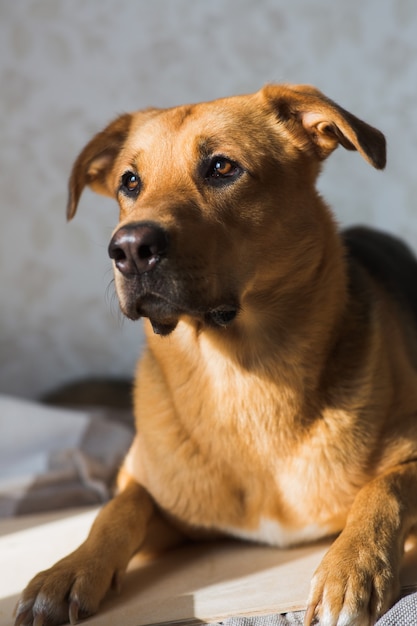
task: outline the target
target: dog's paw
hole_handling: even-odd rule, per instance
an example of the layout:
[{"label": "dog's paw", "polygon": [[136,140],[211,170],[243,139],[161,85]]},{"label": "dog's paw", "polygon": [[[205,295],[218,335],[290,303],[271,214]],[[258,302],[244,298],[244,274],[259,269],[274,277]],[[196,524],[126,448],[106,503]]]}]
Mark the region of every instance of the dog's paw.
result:
[{"label": "dog's paw", "polygon": [[86,555],[79,555],[75,552],[57,563],[51,568],[37,574],[29,583],[18,602],[15,613],[15,626],[55,626],[69,622],[73,624],[97,612],[100,602],[111,586],[119,587],[122,574],[110,568],[103,559],[95,558],[90,558]]},{"label": "dog's paw", "polygon": [[310,626],[313,622],[314,617],[318,617],[320,626],[372,626],[382,614],[390,608],[399,590],[399,584],[397,568],[390,561],[387,554],[375,545],[370,545],[360,538],[346,541],[342,534],[332,546],[317,569],[312,580],[307,612],[305,619],[305,626]]}]

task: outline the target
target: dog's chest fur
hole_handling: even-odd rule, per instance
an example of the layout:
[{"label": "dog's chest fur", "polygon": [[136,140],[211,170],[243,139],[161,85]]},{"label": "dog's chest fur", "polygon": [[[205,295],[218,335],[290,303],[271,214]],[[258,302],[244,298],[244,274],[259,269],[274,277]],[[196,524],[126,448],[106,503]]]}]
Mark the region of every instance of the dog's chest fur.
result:
[{"label": "dog's chest fur", "polygon": [[[163,371],[151,352],[147,352],[139,376],[140,384],[136,391],[138,434],[134,447],[126,462],[126,469],[149,490],[162,509],[175,519],[192,527],[224,532],[235,536],[281,546],[294,544],[318,538],[341,529],[353,497],[355,483],[362,479],[353,463],[350,469],[339,467],[327,458],[328,445],[323,447],[320,432],[310,434],[305,439],[290,422],[291,412],[296,410],[292,390],[279,391],[275,385],[252,375],[234,374],[234,367],[218,355],[217,359],[205,360],[203,365],[187,360],[185,353],[181,368]],[[257,396],[256,407],[250,401],[255,392]],[[335,446],[337,438],[346,439],[341,432],[335,434]]]},{"label": "dog's chest fur", "polygon": [[[348,506],[352,500],[352,486],[337,484],[337,468],[326,471],[326,460],[321,459],[323,471],[319,473],[311,469],[314,462],[307,454],[295,464],[280,458],[279,446],[270,445],[263,459],[248,450],[247,443],[240,440],[234,442],[232,437],[225,438],[220,429],[212,433],[214,438],[224,438],[222,445],[211,444],[206,447],[197,436],[194,442],[176,435],[174,446],[161,436],[152,440],[138,436],[135,451],[126,461],[129,473],[139,477],[163,510],[183,527],[189,527],[193,535],[199,529],[223,533],[245,539],[283,547],[317,539],[339,531],[343,527]],[[323,499],[326,491],[328,500]]]}]

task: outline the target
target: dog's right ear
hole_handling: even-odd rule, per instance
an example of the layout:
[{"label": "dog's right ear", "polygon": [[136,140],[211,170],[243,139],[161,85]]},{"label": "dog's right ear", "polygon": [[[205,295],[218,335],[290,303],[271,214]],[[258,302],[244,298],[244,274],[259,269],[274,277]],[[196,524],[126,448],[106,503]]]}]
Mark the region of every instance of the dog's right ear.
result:
[{"label": "dog's right ear", "polygon": [[97,134],[85,147],[79,155],[74,164],[69,181],[69,190],[67,208],[67,219],[71,220],[75,215],[80,197],[84,189],[88,185],[97,193],[113,196],[114,190],[108,186],[108,176],[118,155],[126,140],[132,121],[132,115],[125,113],[112,122],[102,131]]}]

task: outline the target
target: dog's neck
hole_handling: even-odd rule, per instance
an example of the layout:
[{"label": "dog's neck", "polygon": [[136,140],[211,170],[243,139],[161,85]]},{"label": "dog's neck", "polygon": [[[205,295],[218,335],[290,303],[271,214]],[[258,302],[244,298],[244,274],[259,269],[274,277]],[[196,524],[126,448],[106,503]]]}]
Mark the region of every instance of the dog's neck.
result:
[{"label": "dog's neck", "polygon": [[255,277],[253,288],[244,295],[240,314],[233,325],[224,329],[203,329],[202,334],[223,358],[234,361],[237,366],[248,373],[268,378],[278,384],[295,384],[307,393],[313,391],[317,386],[330,353],[337,339],[347,314],[348,290],[347,265],[344,248],[334,226],[331,222],[322,238],[315,262],[308,257],[308,268],[300,262],[298,274],[292,266],[290,276],[284,276],[275,282],[267,280],[263,283]]},{"label": "dog's neck", "polygon": [[239,316],[227,328],[210,328],[191,318],[184,317],[169,338],[161,338],[153,334],[149,327],[148,338],[151,349],[156,352],[174,349],[181,353],[184,364],[189,361],[190,377],[200,376],[213,382],[220,394],[222,388],[227,397],[234,379],[247,381],[248,388],[261,383],[269,393],[280,394],[287,407],[288,415],[302,415],[309,409],[302,403],[315,404],[329,357],[337,341],[347,308],[347,272],[343,246],[333,223],[329,222],[320,242],[319,251],[315,263],[309,262],[308,270],[300,265],[299,275],[293,272],[275,284],[255,282],[254,287],[245,294]]}]

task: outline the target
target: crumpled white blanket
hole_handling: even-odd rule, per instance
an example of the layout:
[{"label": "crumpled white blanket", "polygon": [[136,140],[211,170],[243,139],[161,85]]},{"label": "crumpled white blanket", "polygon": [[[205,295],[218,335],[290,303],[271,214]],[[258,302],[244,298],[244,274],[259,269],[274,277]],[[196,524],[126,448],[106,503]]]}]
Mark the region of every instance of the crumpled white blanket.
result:
[{"label": "crumpled white blanket", "polygon": [[116,472],[131,443],[132,431],[122,422],[110,418],[106,410],[72,410],[52,407],[6,396],[0,396],[0,517],[40,512],[103,502],[109,499]]}]

